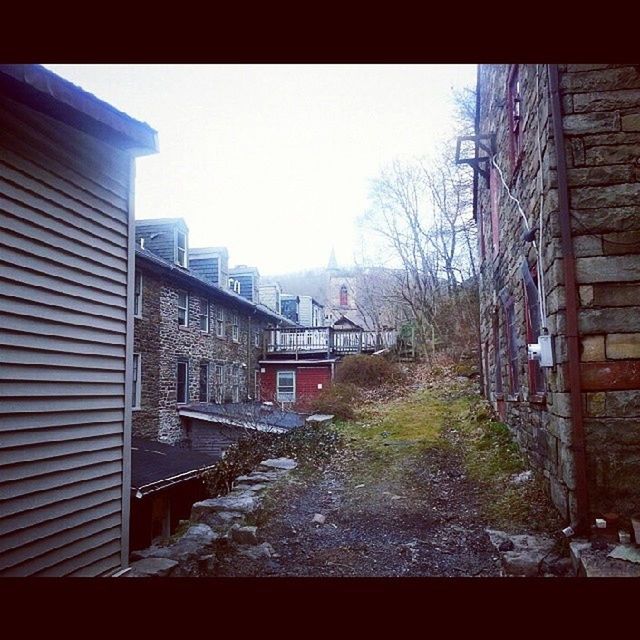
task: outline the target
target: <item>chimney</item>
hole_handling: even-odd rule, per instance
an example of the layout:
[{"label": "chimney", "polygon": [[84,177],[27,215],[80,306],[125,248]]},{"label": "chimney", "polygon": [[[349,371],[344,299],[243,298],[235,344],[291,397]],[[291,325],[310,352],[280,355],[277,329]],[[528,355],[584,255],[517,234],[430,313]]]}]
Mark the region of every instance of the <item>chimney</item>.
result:
[{"label": "chimney", "polygon": [[226,289],[228,288],[229,269],[228,268],[228,250],[224,247],[208,247],[206,248],[197,248],[189,250],[189,267],[194,273],[208,282],[219,287]]}]

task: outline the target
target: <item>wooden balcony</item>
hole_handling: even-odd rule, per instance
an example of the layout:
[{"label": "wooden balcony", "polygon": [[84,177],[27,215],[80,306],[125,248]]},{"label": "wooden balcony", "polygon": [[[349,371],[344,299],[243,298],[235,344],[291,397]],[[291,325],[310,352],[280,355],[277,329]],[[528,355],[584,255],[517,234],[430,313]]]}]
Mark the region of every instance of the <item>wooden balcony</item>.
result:
[{"label": "wooden balcony", "polygon": [[296,328],[268,329],[264,331],[263,342],[263,357],[274,354],[289,355],[293,354],[298,355],[326,354],[327,357],[341,355],[363,353],[372,353],[379,350],[392,347],[396,344],[397,330],[388,330],[379,332],[359,330],[335,330],[329,327],[314,327],[310,328]]}]

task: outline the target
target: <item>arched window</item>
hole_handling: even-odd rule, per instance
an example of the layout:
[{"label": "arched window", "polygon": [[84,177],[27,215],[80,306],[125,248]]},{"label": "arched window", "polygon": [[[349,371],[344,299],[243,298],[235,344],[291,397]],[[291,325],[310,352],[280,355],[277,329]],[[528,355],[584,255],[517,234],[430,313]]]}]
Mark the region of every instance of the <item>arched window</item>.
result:
[{"label": "arched window", "polygon": [[340,306],[348,306],[348,294],[347,285],[343,284],[340,289]]}]

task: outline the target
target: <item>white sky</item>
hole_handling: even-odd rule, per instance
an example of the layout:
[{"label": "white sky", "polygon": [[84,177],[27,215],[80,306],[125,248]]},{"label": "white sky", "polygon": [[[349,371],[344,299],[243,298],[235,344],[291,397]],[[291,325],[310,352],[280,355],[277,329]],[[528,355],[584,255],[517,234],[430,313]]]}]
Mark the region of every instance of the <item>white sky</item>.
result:
[{"label": "white sky", "polygon": [[137,160],[136,218],[184,217],[190,231],[190,247],[227,245],[230,263],[255,265],[264,276],[326,265],[333,245],[340,265],[351,265],[356,248],[355,219],[367,210],[369,182],[392,159],[427,156],[439,139],[451,133],[451,88],[475,84],[475,65],[44,65],[48,68],[158,131],[160,153]]}]

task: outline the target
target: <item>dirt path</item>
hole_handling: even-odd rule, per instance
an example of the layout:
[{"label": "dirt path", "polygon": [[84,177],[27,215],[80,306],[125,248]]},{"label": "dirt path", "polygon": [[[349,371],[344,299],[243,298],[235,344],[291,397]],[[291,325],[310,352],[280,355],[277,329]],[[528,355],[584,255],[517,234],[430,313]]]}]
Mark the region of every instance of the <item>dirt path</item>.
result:
[{"label": "dirt path", "polygon": [[[379,459],[370,451],[355,452],[350,447],[332,460],[325,470],[302,477],[292,474],[290,482],[272,492],[258,521],[261,538],[272,545],[276,553],[273,558],[251,561],[234,555],[220,565],[219,576],[387,576],[496,576],[500,575],[498,559],[486,533],[478,510],[478,488],[466,477],[459,455],[450,450],[430,449],[404,455],[400,450],[397,457],[402,459],[400,474],[397,463],[381,468]],[[324,524],[313,523],[314,514],[325,515]],[[372,467],[376,468],[375,474],[366,473]],[[401,450],[404,444],[390,445]]]}]

